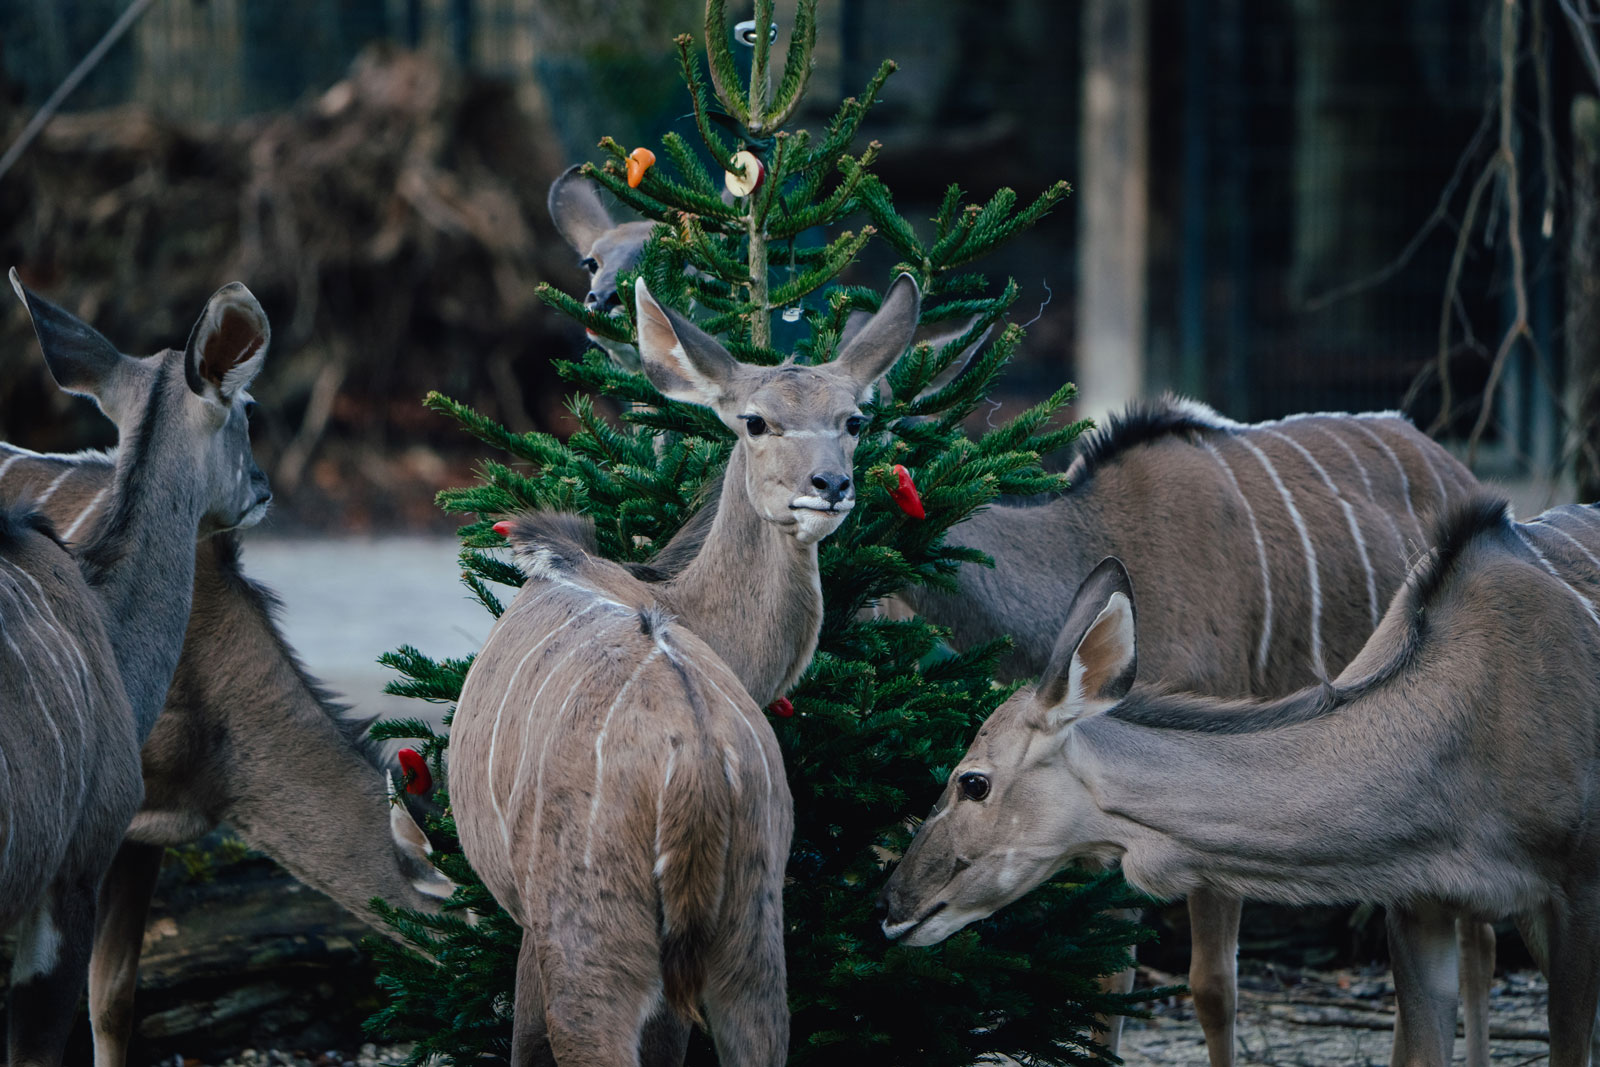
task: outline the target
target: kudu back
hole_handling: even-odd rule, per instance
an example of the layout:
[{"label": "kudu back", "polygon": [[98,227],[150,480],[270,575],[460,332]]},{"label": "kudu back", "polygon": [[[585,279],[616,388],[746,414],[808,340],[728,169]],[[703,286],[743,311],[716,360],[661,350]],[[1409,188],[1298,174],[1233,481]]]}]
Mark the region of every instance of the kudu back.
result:
[{"label": "kudu back", "polygon": [[[15,534],[0,570],[8,601],[0,621],[7,660],[0,670],[11,706],[34,718],[29,728],[0,739],[6,793],[0,812],[9,825],[0,859],[0,924],[20,926],[8,1014],[10,1064],[59,1063],[85,974],[94,933],[95,893],[141,797],[137,751],[153,728],[179,655],[192,597],[193,544],[198,533],[250,525],[262,515],[271,496],[251,453],[247,421],[248,387],[264,361],[269,334],[264,314],[248,290],[236,282],[218,291],[205,306],[185,348],[142,359],[125,356],[87,325],[24,288],[13,270],[11,282],[27,309],[51,375],[62,389],[92,398],[118,428],[120,444],[105,498],[107,521],[72,555],[41,533],[47,520],[27,519],[13,509],[8,525]],[[35,808],[52,796],[43,819]]]},{"label": "kudu back", "polygon": [[1293,904],[1371,900],[1405,915],[1394,967],[1400,1010],[1397,1062],[1447,1065],[1455,1030],[1455,915],[1518,918],[1550,976],[1550,1063],[1567,1067],[1587,1064],[1600,980],[1600,839],[1594,832],[1600,751],[1600,515],[1593,507],[1563,506],[1522,525],[1509,520],[1503,501],[1477,501],[1448,515],[1369,640],[1336,680],[1269,702],[1228,701],[1130,684],[1143,667],[1132,581],[1113,559],[1087,578],[1037,687],[1018,692],[985,723],[885,892],[890,934],[932,941],[1014,899],[1075,857],[1119,858],[1129,882],[1160,897],[1212,886],[1236,895]]},{"label": "kudu back", "polygon": [[644,370],[664,396],[710,407],[737,436],[713,514],[692,557],[668,580],[651,583],[596,555],[588,521],[568,516],[524,515],[504,527],[528,581],[492,631],[466,679],[451,733],[451,792],[464,852],[493,894],[524,929],[515,1000],[513,1063],[634,1064],[681,1062],[689,1019],[703,1016],[723,1064],[778,1065],[786,1058],[788,1027],[783,956],[782,883],[792,827],[792,805],[777,744],[760,708],[790,687],[811,660],[823,616],[816,543],[836,529],[856,503],[852,455],[866,420],[858,407],[909,344],[921,301],[911,278],[902,276],[885,296],[882,309],[829,364],[758,367],[739,364],[718,342],[635,286]]},{"label": "kudu back", "polygon": [[[992,556],[995,567],[963,566],[953,595],[922,586],[898,594],[925,617],[950,628],[961,647],[1011,634],[1016,649],[998,673],[1007,679],[1035,676],[1048,662],[1078,585],[1106,555],[1121,558],[1148,600],[1139,635],[1141,677],[1184,690],[1226,697],[1277,697],[1337,673],[1360,650],[1439,518],[1474,492],[1478,484],[1464,466],[1398,414],[1316,414],[1245,426],[1191,401],[1170,397],[1131,406],[1088,440],[1070,468],[1071,488],[1059,497],[993,506],[951,529],[949,540]],[[1189,899],[1192,945],[1189,981],[1214,1067],[1234,1063],[1235,963],[1240,900],[1204,887]]]}]

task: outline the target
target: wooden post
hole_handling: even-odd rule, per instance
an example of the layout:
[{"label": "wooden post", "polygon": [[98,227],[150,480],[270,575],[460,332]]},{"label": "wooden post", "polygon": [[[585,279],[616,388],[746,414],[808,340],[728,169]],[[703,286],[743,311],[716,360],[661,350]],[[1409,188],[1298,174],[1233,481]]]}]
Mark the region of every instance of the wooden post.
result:
[{"label": "wooden post", "polygon": [[1579,502],[1600,501],[1600,98],[1580,94],[1571,105],[1573,169],[1571,185],[1573,213],[1568,261],[1565,327],[1568,389],[1572,400],[1567,407],[1575,413],[1577,453],[1574,472]]},{"label": "wooden post", "polygon": [[1100,418],[1142,394],[1145,384],[1147,226],[1149,0],[1085,0],[1083,7],[1083,113],[1078,191],[1080,216],[1077,357],[1076,379],[1080,389],[1079,413]]}]

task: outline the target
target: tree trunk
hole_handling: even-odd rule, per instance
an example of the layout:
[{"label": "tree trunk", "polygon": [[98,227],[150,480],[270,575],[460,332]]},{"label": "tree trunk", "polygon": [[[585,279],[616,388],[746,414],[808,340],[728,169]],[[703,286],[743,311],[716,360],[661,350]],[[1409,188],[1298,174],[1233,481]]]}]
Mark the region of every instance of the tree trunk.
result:
[{"label": "tree trunk", "polygon": [[1573,215],[1567,277],[1567,309],[1566,335],[1568,380],[1577,427],[1577,451],[1574,470],[1579,501],[1600,501],[1600,98],[1579,95],[1572,104],[1573,159],[1572,192]]}]

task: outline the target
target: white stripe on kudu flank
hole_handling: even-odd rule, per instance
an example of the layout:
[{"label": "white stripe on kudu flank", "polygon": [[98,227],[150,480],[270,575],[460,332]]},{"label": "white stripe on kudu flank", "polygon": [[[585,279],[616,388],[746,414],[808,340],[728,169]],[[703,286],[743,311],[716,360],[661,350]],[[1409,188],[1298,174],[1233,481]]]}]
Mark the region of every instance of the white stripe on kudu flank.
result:
[{"label": "white stripe on kudu flank", "polygon": [[1379,504],[1371,477],[1353,449],[1341,436],[1335,433],[1324,424],[1317,424],[1313,428],[1342,449],[1361,476],[1368,498],[1385,521],[1395,539],[1397,556],[1401,563],[1403,570],[1406,562],[1406,552],[1404,538],[1393,516],[1388,509]]},{"label": "white stripe on kudu flank", "polygon": [[1218,463],[1232,485],[1249,521],[1257,553],[1262,580],[1263,600],[1263,614],[1262,629],[1257,652],[1257,668],[1259,672],[1265,673],[1272,633],[1272,596],[1269,564],[1264,543],[1253,508],[1244,493],[1231,467],[1209,441],[1201,441],[1202,445]]},{"label": "white stripe on kudu flank", "polygon": [[1299,534],[1307,565],[1311,597],[1310,626],[1310,639],[1312,664],[1315,675],[1320,679],[1327,678],[1321,639],[1321,591],[1315,550],[1303,517],[1294,502],[1291,493],[1264,452],[1242,433],[1233,438],[1254,454],[1276,487]]},{"label": "white stripe on kudu flank", "polygon": [[1577,539],[1555,524],[1554,517],[1565,512],[1551,512],[1548,517],[1544,515],[1531,521],[1538,524],[1561,536],[1577,548],[1590,562],[1597,570],[1596,578],[1600,581],[1600,559]]},{"label": "white stripe on kudu flank", "polygon": [[1379,607],[1375,576],[1368,554],[1367,548],[1353,509],[1332,480],[1327,471],[1313,455],[1298,442],[1278,431],[1269,430],[1265,432],[1283,441],[1298,451],[1315,472],[1333,497],[1342,508],[1348,528],[1365,572],[1369,608],[1370,628],[1376,629],[1379,618]]},{"label": "white stripe on kudu flank", "polygon": [[662,652],[659,646],[650,651],[638,665],[627,681],[621,688],[606,714],[595,740],[595,777],[592,794],[584,861],[585,870],[591,867],[594,832],[602,797],[604,761],[604,745],[610,722],[629,691],[644,671]]},{"label": "white stripe on kudu flank", "polygon": [[62,540],[70,542],[84,523],[95,511],[101,504],[110,491],[109,486],[99,491],[79,514],[73,522],[62,534]]},{"label": "white stripe on kudu flank", "polygon": [[764,805],[768,837],[769,841],[773,832],[771,799],[773,784],[771,770],[760,737],[753,728],[743,710],[715,681],[710,675],[710,671],[701,665],[690,661],[692,665],[699,671],[703,678],[724,700],[734,712],[738,721],[743,724],[751,735],[761,760],[765,781],[768,804]]},{"label": "white stripe on kudu flank", "polygon": [[42,494],[32,502],[37,506],[41,506],[46,503],[68,477],[77,471],[77,466],[69,466],[50,482]]},{"label": "white stripe on kudu flank", "polygon": [[485,767],[488,781],[488,790],[501,830],[503,839],[509,854],[510,846],[509,829],[495,789],[494,780],[495,753],[504,711],[524,667],[532,655],[568,626],[590,612],[598,605],[592,604],[556,627],[529,648],[515,668],[507,684],[494,719]]},{"label": "white stripe on kudu flank", "polygon": [[1405,503],[1407,512],[1419,538],[1426,538],[1425,532],[1414,509],[1409,479],[1396,453],[1380,436],[1357,420],[1352,420],[1347,424],[1352,428],[1358,430],[1372,440],[1377,447],[1389,457],[1400,479],[1401,493]]},{"label": "white stripe on kudu flank", "polygon": [[1584,607],[1591,620],[1600,630],[1600,614],[1597,614],[1593,603],[1566,580],[1537,548],[1525,531],[1523,524],[1513,523],[1513,528],[1521,541],[1534,555],[1543,568],[1569,591]]}]

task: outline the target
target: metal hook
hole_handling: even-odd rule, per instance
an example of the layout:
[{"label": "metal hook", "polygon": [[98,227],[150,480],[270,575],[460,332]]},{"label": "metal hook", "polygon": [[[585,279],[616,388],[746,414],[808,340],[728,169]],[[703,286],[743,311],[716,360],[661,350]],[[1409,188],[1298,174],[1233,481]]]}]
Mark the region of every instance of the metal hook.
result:
[{"label": "metal hook", "polygon": [[[756,24],[754,19],[741,21],[734,26],[734,35],[737,41],[744,46],[753,48],[756,43]],[[772,22],[769,33],[769,43],[775,43],[778,32],[778,25]]]}]

